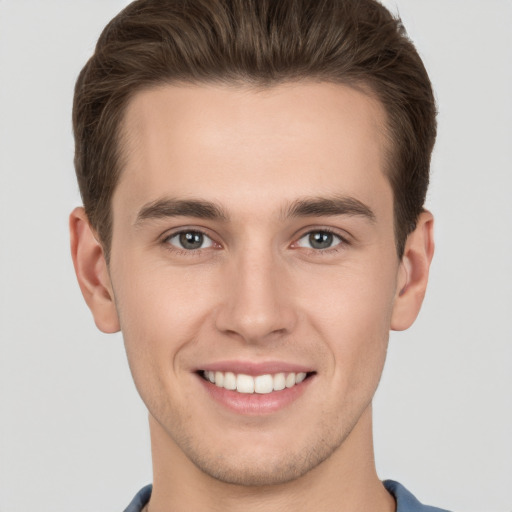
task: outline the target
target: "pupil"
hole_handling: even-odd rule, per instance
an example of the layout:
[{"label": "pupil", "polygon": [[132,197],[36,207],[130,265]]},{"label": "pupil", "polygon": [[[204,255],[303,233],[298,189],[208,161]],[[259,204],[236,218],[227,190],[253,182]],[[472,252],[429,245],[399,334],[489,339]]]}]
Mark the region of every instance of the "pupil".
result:
[{"label": "pupil", "polygon": [[328,248],[332,245],[333,239],[333,235],[328,232],[316,232],[309,235],[309,241],[311,246],[316,249],[323,249]]},{"label": "pupil", "polygon": [[180,234],[179,239],[181,244],[183,248],[188,249],[197,249],[201,247],[203,243],[203,235],[198,232],[186,232]]}]

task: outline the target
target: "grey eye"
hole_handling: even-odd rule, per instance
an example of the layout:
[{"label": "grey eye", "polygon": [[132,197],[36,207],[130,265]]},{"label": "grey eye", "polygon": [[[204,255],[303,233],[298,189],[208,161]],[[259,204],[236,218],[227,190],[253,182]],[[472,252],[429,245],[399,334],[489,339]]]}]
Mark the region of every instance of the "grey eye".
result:
[{"label": "grey eye", "polygon": [[308,233],[299,239],[298,244],[301,247],[316,249],[318,250],[327,249],[337,245],[341,243],[342,239],[338,236],[328,231],[317,230],[319,231],[313,231]]},{"label": "grey eye", "polygon": [[198,231],[190,231],[184,231],[176,234],[171,237],[166,241],[172,245],[180,249],[191,250],[196,250],[205,248],[213,246],[213,241],[207,236],[203,233]]}]

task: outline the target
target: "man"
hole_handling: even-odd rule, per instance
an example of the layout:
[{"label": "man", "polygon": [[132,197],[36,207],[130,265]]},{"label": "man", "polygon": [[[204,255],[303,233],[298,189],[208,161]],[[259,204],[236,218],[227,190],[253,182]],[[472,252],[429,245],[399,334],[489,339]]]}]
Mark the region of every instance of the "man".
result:
[{"label": "man", "polygon": [[423,506],[398,483],[378,479],[373,459],[371,402],[382,372],[390,329],[403,330],[412,324],[422,306],[433,249],[433,216],[423,208],[436,129],[435,104],[427,72],[399,22],[374,0],[167,0],[140,0],[131,4],[108,24],[76,85],[73,119],[76,143],[76,169],[84,206],[71,213],[72,254],[80,286],[99,329],[107,333],[122,330],[130,367],[138,390],[149,411],[154,481],[137,495],[126,511],[245,510],[404,511],[439,510]]}]

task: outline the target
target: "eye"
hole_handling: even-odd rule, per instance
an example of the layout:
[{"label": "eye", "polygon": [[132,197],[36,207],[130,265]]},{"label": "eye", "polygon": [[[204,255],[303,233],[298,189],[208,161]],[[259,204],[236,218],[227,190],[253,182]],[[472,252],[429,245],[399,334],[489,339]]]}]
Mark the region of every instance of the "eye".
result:
[{"label": "eye", "polygon": [[190,251],[208,248],[213,246],[213,242],[211,238],[199,231],[188,230],[190,231],[183,231],[170,236],[164,241],[179,249],[190,250]]},{"label": "eye", "polygon": [[325,230],[315,230],[317,231],[312,231],[306,234],[298,240],[297,245],[300,247],[302,247],[319,250],[323,250],[332,248],[344,242],[342,238],[329,231]]}]

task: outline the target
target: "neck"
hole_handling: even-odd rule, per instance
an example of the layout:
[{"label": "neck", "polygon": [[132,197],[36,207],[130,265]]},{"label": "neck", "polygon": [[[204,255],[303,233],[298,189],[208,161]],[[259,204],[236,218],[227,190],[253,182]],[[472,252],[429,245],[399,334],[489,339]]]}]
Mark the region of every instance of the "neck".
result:
[{"label": "neck", "polygon": [[202,472],[186,457],[156,420],[150,416],[150,425],[154,480],[150,508],[151,512],[170,512],[186,510],[217,511],[229,512],[234,511],[254,512],[263,510],[304,512],[314,510],[321,510],[325,512],[352,512],[356,510],[373,510],[377,512],[394,512],[396,507],[394,500],[385,489],[377,476],[374,463],[371,406],[369,406],[342,445],[327,459],[301,477],[283,484],[264,486],[243,486],[221,482]]}]

